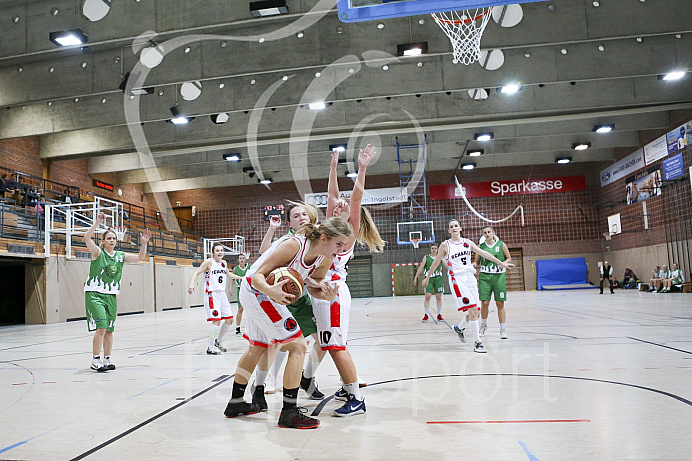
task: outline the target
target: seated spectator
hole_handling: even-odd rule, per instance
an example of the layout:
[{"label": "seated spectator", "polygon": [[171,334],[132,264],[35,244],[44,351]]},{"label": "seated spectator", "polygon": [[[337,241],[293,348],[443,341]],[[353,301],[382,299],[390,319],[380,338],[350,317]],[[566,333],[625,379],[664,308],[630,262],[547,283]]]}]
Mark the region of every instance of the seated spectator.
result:
[{"label": "seated spectator", "polygon": [[636,274],[629,268],[626,268],[623,279],[623,288],[636,288],[638,282],[638,278]]},{"label": "seated spectator", "polygon": [[63,193],[63,195],[61,195],[59,199],[63,202],[67,204],[72,203],[72,199],[71,198],[69,189],[65,189]]},{"label": "seated spectator", "polygon": [[684,277],[683,273],[681,269],[679,269],[678,265],[674,263],[670,272],[669,270],[669,277],[664,279],[662,282],[662,287],[660,292],[669,292],[675,288],[681,289],[684,282]]},{"label": "seated spectator", "polygon": [[5,173],[0,180],[0,193],[4,193],[3,194],[7,191],[7,182],[6,184],[7,179],[7,175]]},{"label": "seated spectator", "polygon": [[662,284],[664,279],[669,278],[669,271],[667,265],[663,265],[660,270],[657,271],[654,278],[652,278],[649,290],[649,292],[658,291],[662,290]]}]

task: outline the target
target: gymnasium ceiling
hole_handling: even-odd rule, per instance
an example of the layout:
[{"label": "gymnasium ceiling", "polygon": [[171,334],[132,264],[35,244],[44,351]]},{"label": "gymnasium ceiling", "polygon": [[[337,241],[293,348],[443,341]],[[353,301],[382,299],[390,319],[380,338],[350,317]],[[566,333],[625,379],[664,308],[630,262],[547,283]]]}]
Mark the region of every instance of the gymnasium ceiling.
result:
[{"label": "gymnasium ceiling", "polygon": [[[450,41],[428,15],[355,23],[340,23],[332,0],[287,0],[289,14],[253,19],[248,2],[236,0],[113,0],[107,15],[95,23],[84,17],[81,0],[0,1],[0,125],[0,138],[40,135],[43,159],[89,158],[89,173],[117,172],[122,184],[147,183],[147,190],[173,191],[199,188],[258,184],[243,168],[254,167],[276,182],[328,176],[329,145],[350,142],[353,147],[369,141],[381,147],[369,174],[399,173],[394,143],[417,144],[427,135],[427,170],[454,170],[465,148],[484,148],[484,155],[471,159],[479,168],[553,163],[557,157],[570,156],[577,162],[608,162],[622,149],[634,151],[640,145],[639,131],[668,129],[670,112],[692,107],[692,74],[672,83],[657,77],[675,69],[690,70],[692,59],[692,0],[560,0],[522,4],[523,19],[514,27],[503,27],[491,18],[482,39],[483,50],[501,50],[503,64],[494,71],[479,65],[453,64]],[[85,48],[59,48],[48,40],[50,31],[80,28],[90,37]],[[153,44],[163,51],[163,61],[151,70],[140,63],[140,52]],[[419,57],[397,57],[397,44],[428,42],[428,53]],[[131,86],[153,88],[153,93],[132,98],[119,89],[125,73],[132,71]],[[200,81],[202,93],[195,101],[185,101],[180,92],[184,82]],[[171,106],[177,105],[181,113],[196,117],[183,127],[169,123]],[[473,140],[475,133],[493,131],[495,139],[484,144]],[[498,93],[497,88],[517,82],[522,90],[510,95]],[[309,110],[304,104],[322,99],[332,104],[320,111]],[[605,135],[592,132],[596,124],[615,124],[615,130]],[[240,164],[225,162],[222,154],[237,152],[243,157]],[[228,122],[214,125],[209,115],[228,113]],[[468,91],[487,89],[488,99],[474,100]],[[577,142],[590,142],[591,148],[577,153],[571,147]],[[405,150],[405,159],[415,158],[418,151]]]}]

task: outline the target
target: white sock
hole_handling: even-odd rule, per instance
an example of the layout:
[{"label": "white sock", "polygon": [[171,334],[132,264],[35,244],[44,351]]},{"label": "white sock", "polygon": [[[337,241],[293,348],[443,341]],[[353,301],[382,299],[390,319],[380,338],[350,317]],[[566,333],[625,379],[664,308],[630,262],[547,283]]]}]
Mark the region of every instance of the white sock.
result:
[{"label": "white sock", "polygon": [[354,396],[356,400],[362,400],[360,393],[358,382],[356,380],[356,382],[348,384],[344,384],[343,387],[346,392],[350,395]]},{"label": "white sock", "polygon": [[441,314],[442,306],[443,305],[438,305],[437,308],[437,312],[439,316]]},{"label": "white sock", "polygon": [[481,319],[481,325],[483,326],[487,326],[487,319]]},{"label": "white sock", "polygon": [[278,377],[280,371],[283,364],[285,360],[288,355],[288,351],[279,351],[276,356],[274,361],[270,369],[271,373],[274,377]]},{"label": "white sock", "polygon": [[425,315],[429,315],[430,314],[429,309],[430,309],[429,306],[427,307],[425,307]]},{"label": "white sock", "polygon": [[502,329],[506,329],[506,323],[500,323],[500,327],[501,331]]},{"label": "white sock", "polygon": [[265,384],[268,371],[264,370],[261,370],[258,366],[256,369],[255,386],[264,386]]},{"label": "white sock", "polygon": [[479,327],[478,320],[475,320],[468,322],[473,335],[474,339],[476,342],[480,342]]},{"label": "white sock", "polygon": [[458,327],[459,329],[463,330],[469,325],[469,321],[468,323],[465,316],[460,323],[459,321]]},{"label": "white sock", "polygon": [[231,327],[231,325],[230,325],[225,322],[221,324],[220,330],[218,336],[218,342],[220,343],[222,339],[226,333]]},{"label": "white sock", "polygon": [[308,359],[303,374],[304,377],[309,379],[315,376],[316,371],[319,366],[321,362],[317,361],[317,362]]},{"label": "white sock", "polygon": [[212,324],[209,339],[209,348],[211,348],[215,347],[214,343],[216,338],[217,338],[221,327],[220,325],[216,325]]}]

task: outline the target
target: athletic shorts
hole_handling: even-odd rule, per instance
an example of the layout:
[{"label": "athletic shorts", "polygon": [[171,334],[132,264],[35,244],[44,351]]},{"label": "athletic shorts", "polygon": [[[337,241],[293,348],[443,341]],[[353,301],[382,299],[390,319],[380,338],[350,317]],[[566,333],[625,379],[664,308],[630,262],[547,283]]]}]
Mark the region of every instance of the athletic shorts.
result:
[{"label": "athletic shorts", "polygon": [[244,318],[246,322],[243,336],[252,345],[266,348],[275,343],[286,343],[302,336],[301,328],[286,306],[275,303],[267,295],[249,287],[245,287],[245,281],[241,290],[240,298],[244,307]]},{"label": "athletic shorts", "polygon": [[503,273],[499,274],[491,274],[480,272],[478,282],[479,299],[482,301],[490,301],[493,295],[496,302],[499,301],[505,302],[507,290],[506,285],[506,274]]},{"label": "athletic shorts", "polygon": [[674,285],[681,285],[685,282],[684,281],[681,277],[675,277],[677,278],[673,278],[672,283]]},{"label": "athletic shorts", "polygon": [[343,280],[338,283],[339,288],[337,296],[330,301],[315,298],[313,301],[313,308],[317,320],[318,336],[321,347],[323,351],[330,350],[346,350],[349,319],[351,303],[351,295],[346,283]]},{"label": "athletic shorts", "polygon": [[204,305],[207,318],[207,321],[216,321],[229,319],[233,318],[231,307],[226,294],[224,291],[214,291],[210,292],[205,292],[204,297]]},{"label": "athletic shorts", "polygon": [[424,293],[438,294],[442,294],[444,291],[444,282],[442,276],[436,276],[430,278],[427,286]]},{"label": "athletic shorts", "polygon": [[117,313],[117,302],[116,295],[112,294],[105,294],[93,291],[87,291],[85,294],[85,303],[88,331],[92,331],[105,328],[107,332],[113,332]]},{"label": "athletic shorts", "polygon": [[456,276],[451,273],[449,273],[450,288],[454,297],[458,311],[466,311],[473,308],[480,310],[480,304],[478,292],[478,283],[474,274],[463,274]]},{"label": "athletic shorts", "polygon": [[243,307],[240,300],[240,292],[241,290],[239,286],[237,289],[237,299],[238,307],[241,308]]},{"label": "athletic shorts", "polygon": [[305,337],[310,336],[318,331],[311,298],[309,295],[304,295],[295,302],[287,306],[287,307],[298,323]]}]

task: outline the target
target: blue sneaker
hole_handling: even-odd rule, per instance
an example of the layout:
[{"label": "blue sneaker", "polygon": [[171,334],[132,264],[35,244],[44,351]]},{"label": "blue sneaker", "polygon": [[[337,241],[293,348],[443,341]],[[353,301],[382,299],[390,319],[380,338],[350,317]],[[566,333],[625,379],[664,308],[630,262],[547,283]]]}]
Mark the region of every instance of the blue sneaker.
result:
[{"label": "blue sneaker", "polygon": [[465,343],[466,342],[464,336],[463,330],[458,327],[458,325],[454,325],[453,328],[453,329],[457,334],[461,342]]},{"label": "blue sneaker", "polygon": [[342,386],[334,395],[335,400],[347,401],[348,399],[348,394]]},{"label": "blue sneaker", "polygon": [[340,417],[348,417],[356,415],[366,413],[366,408],[364,400],[357,400],[353,395],[349,395],[348,399],[344,405],[340,408],[334,411],[334,415]]}]

